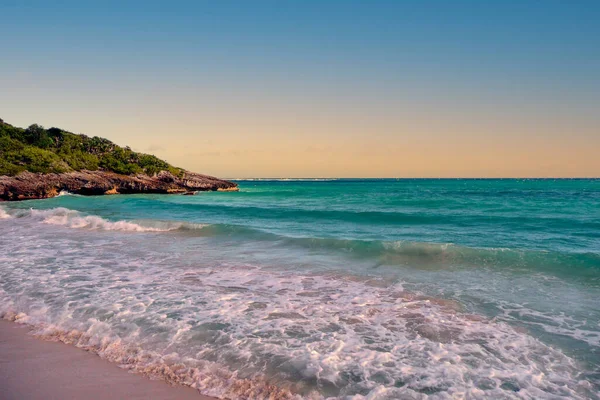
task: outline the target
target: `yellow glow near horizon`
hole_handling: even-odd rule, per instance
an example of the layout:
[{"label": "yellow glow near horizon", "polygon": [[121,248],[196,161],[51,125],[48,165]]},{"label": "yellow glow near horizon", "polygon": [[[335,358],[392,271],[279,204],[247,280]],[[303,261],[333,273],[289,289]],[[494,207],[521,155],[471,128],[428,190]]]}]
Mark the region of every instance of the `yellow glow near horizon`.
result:
[{"label": "yellow glow near horizon", "polygon": [[493,99],[479,105],[476,101],[445,99],[434,101],[415,101],[415,93],[399,94],[392,98],[360,97],[347,99],[322,93],[306,96],[253,91],[220,91],[218,87],[209,87],[201,91],[171,90],[150,87],[145,92],[138,87],[107,90],[99,88],[86,92],[70,87],[57,98],[46,88],[19,86],[11,101],[2,104],[2,119],[21,127],[37,122],[47,127],[57,126],[70,131],[105,137],[121,145],[128,145],[135,150],[155,154],[173,164],[194,171],[229,178],[265,177],[598,177],[600,172],[598,117],[586,110],[579,115],[557,112],[557,107],[525,108],[521,105],[497,105]]}]

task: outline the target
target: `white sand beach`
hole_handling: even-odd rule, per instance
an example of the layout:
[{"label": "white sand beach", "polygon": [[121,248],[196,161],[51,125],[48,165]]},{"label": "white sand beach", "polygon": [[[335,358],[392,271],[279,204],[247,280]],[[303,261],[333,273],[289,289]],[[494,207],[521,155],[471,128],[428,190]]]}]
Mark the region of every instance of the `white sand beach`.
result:
[{"label": "white sand beach", "polygon": [[131,373],[93,354],[81,349],[61,343],[45,341],[28,334],[29,329],[25,326],[0,319],[0,400],[56,400],[79,399],[93,400],[108,399],[149,400],[153,399],[170,400],[209,400],[212,398],[199,394],[196,389],[180,386],[171,386],[165,382],[152,380],[140,375]]}]

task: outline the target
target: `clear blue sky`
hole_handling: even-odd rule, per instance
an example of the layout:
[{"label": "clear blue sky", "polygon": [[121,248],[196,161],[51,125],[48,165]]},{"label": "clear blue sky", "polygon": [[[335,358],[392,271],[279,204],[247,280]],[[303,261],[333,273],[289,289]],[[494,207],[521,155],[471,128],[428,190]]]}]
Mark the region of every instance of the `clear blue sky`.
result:
[{"label": "clear blue sky", "polygon": [[590,148],[600,148],[600,1],[195,1],[87,2],[64,1],[48,2],[0,0],[0,118],[22,127],[34,122],[100,136],[153,153],[185,167],[224,176],[485,176],[600,176],[600,164]]}]

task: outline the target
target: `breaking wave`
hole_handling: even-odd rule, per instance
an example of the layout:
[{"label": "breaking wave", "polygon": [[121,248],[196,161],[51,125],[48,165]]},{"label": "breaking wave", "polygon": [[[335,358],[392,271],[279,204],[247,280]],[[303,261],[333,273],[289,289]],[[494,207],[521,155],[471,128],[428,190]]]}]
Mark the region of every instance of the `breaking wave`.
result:
[{"label": "breaking wave", "polygon": [[0,208],[0,219],[7,219],[12,217],[1,207]]},{"label": "breaking wave", "polygon": [[[12,216],[19,218],[31,218],[47,224],[64,226],[71,228],[77,228],[93,230],[133,232],[167,232],[181,229],[185,230],[200,229],[206,225],[200,224],[189,224],[181,222],[159,221],[128,221],[124,220],[116,221],[110,221],[101,217],[93,215],[85,215],[77,211],[61,207],[43,210],[35,209],[13,211]],[[5,213],[9,218],[12,215]],[[2,215],[0,210],[0,218]]]},{"label": "breaking wave", "polygon": [[[374,268],[389,266],[399,266],[417,268],[449,269],[458,267],[485,268],[507,268],[520,271],[541,271],[567,278],[584,279],[594,278],[588,284],[600,284],[600,253],[570,253],[525,249],[495,248],[475,248],[446,243],[398,241],[365,240],[315,237],[293,237],[280,235],[266,231],[238,225],[220,224],[211,224],[196,233],[203,236],[218,236],[237,237],[244,240],[267,241],[276,243],[283,248],[297,248],[326,253],[333,252],[371,263]],[[577,274],[573,274],[573,268],[577,269]]]},{"label": "breaking wave", "polygon": [[[445,243],[344,239],[340,238],[296,237],[285,236],[267,231],[239,225],[223,224],[207,224],[178,221],[143,220],[127,220],[111,221],[95,215],[85,215],[80,212],[66,208],[59,207],[48,209],[0,209],[0,218],[29,218],[43,223],[81,229],[111,231],[136,232],[177,232],[206,237],[234,237],[244,240],[272,242],[281,247],[307,249],[315,251],[340,253],[346,256],[369,261],[373,267],[398,266],[447,269],[456,267],[491,268],[508,268],[521,271],[542,271],[563,277],[586,280],[592,278],[588,283],[592,285],[600,285],[600,253],[570,253],[523,249],[497,248],[474,248]],[[578,274],[572,274],[573,268],[577,268]]]}]

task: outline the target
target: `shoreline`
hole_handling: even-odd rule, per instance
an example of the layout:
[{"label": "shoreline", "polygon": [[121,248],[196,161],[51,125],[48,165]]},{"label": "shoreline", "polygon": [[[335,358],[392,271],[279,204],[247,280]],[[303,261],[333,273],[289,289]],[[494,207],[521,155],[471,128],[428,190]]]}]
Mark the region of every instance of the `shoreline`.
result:
[{"label": "shoreline", "polygon": [[98,400],[105,399],[118,399],[215,400],[214,398],[203,395],[196,389],[180,385],[170,385],[163,381],[150,379],[144,376],[130,372],[85,350],[61,342],[45,341],[29,334],[30,330],[28,326],[0,319],[0,379],[1,397],[5,400],[29,399],[27,400],[75,399]]}]

